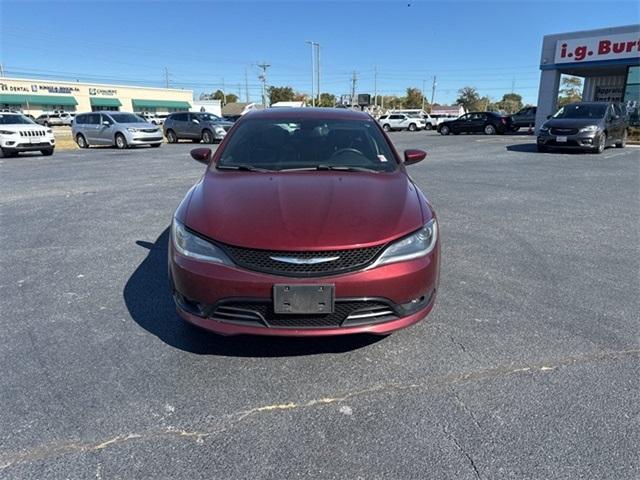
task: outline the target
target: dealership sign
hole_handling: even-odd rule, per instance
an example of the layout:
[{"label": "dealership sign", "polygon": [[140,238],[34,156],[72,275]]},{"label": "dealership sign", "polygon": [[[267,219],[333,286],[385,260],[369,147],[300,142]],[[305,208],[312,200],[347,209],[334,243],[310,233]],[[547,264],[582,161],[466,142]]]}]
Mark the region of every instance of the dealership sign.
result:
[{"label": "dealership sign", "polygon": [[631,33],[612,35],[603,35],[595,37],[562,40],[558,40],[556,44],[555,57],[555,64],[576,63],[591,61],[597,61],[636,58],[640,58],[640,32],[629,32]]}]

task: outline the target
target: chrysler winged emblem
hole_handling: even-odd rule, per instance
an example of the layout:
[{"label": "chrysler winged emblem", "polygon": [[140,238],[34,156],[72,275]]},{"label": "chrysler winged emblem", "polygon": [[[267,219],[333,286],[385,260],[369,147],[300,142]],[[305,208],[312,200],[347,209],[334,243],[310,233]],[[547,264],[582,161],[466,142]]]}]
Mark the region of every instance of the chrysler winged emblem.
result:
[{"label": "chrysler winged emblem", "polygon": [[319,257],[303,258],[299,257],[279,256],[270,256],[269,259],[279,262],[298,265],[313,265],[330,262],[337,260],[341,257],[340,256],[326,257]]}]

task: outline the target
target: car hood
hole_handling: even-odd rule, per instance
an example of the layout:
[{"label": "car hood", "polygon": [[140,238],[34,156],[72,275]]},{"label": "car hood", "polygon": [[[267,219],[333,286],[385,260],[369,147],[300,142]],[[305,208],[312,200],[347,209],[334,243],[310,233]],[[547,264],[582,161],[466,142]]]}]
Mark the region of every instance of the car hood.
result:
[{"label": "car hood", "polygon": [[385,243],[416,230],[423,225],[422,207],[415,187],[402,171],[390,173],[370,173],[308,172],[268,173],[208,171],[199,184],[193,189],[185,220],[188,227],[210,238],[223,243],[250,248],[280,250],[323,250],[361,247]]},{"label": "car hood", "polygon": [[603,119],[594,118],[588,119],[553,119],[553,118],[546,121],[544,125],[550,128],[581,128],[590,125],[602,125]]},{"label": "car hood", "polygon": [[137,122],[133,122],[131,123],[119,123],[116,125],[126,128],[150,129],[158,129],[157,125],[154,125],[148,122],[144,123]]},{"label": "car hood", "polygon": [[230,127],[234,125],[234,123],[229,121],[223,120],[221,121],[210,121],[206,123],[208,123],[215,126],[228,127]]}]

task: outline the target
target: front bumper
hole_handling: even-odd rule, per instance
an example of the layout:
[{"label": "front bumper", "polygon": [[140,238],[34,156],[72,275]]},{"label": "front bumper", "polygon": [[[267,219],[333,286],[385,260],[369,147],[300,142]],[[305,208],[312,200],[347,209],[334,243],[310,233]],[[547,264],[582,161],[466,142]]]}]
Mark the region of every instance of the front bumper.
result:
[{"label": "front bumper", "polygon": [[571,135],[565,135],[566,141],[558,141],[558,137],[564,137],[555,134],[540,132],[537,138],[537,144],[543,146],[550,148],[556,148],[580,150],[594,150],[598,148],[598,142],[596,138],[599,133],[597,130],[592,132],[581,132]]},{"label": "front bumper", "polygon": [[19,152],[36,151],[54,148],[55,146],[55,140],[52,136],[36,137],[31,139],[20,136],[8,136],[0,141],[0,147],[4,150],[10,152]]},{"label": "front bumper", "polygon": [[[310,278],[285,277],[250,271],[239,268],[197,261],[183,256],[176,252],[171,242],[169,246],[169,271],[178,313],[183,319],[204,329],[225,335],[324,336],[364,333],[384,334],[406,327],[423,319],[433,308],[438,284],[439,268],[439,240],[432,252],[425,257],[341,275]],[[280,315],[273,314],[272,301],[273,284],[331,284],[335,286],[335,313],[326,316]]]},{"label": "front bumper", "polygon": [[161,129],[156,132],[151,133],[143,132],[126,132],[127,141],[129,145],[137,145],[158,144],[162,143],[163,139],[163,135]]}]

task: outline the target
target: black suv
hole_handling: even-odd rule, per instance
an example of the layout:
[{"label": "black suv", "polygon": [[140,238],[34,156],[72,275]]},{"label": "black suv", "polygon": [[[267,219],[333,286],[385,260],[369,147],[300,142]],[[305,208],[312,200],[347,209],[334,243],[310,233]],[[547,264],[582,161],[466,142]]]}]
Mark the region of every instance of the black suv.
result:
[{"label": "black suv", "polygon": [[521,128],[532,128],[535,124],[535,119],[537,110],[537,106],[529,106],[522,109],[515,114],[511,115],[512,131],[517,131]]},{"label": "black suv", "polygon": [[620,148],[625,148],[627,137],[628,119],[619,104],[608,102],[579,102],[568,104],[561,108],[540,127],[537,139],[537,147],[539,151],[546,151],[550,148],[556,148],[586,150],[601,153],[606,147],[614,145]]},{"label": "black suv", "polygon": [[462,132],[471,133],[483,133],[487,135],[502,134],[511,129],[511,122],[510,118],[494,112],[471,112],[461,116],[454,120],[442,122],[438,127],[438,131],[443,135],[447,135],[451,133],[458,134]]}]

